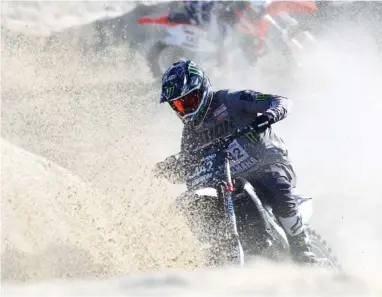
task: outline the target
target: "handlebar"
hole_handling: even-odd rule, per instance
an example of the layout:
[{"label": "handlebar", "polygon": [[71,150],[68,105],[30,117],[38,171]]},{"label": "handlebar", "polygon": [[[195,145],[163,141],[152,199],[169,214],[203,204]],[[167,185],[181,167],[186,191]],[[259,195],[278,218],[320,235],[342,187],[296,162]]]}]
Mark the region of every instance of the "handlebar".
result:
[{"label": "handlebar", "polygon": [[[196,148],[196,149],[191,152],[197,152],[198,150],[218,146],[222,147],[224,150],[227,149],[231,142],[235,140],[238,137],[242,136],[247,133],[255,130],[255,129],[251,123],[243,128],[236,129],[231,135],[217,139],[205,146]],[[261,127],[265,125],[269,125],[269,122],[264,122],[258,127]]]},{"label": "handlebar", "polygon": [[[247,133],[255,130],[255,129],[251,123],[243,128],[236,129],[231,135],[225,137],[219,138],[208,144],[202,147],[196,147],[195,149],[191,150],[191,154],[192,154],[196,153],[202,149],[206,149],[215,147],[219,147],[223,149],[224,150],[226,150],[232,141],[233,141],[238,137],[242,136]],[[172,163],[177,161],[181,153],[177,153],[168,157],[164,162],[159,162],[162,163]],[[261,127],[265,125],[270,125],[268,124],[270,123],[266,122],[259,126],[260,127]]]}]

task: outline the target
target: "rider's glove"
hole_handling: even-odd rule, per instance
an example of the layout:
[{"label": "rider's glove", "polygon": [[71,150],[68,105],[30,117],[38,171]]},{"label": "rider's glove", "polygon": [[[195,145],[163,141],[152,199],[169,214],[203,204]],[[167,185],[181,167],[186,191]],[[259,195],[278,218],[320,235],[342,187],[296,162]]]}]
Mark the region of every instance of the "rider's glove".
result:
[{"label": "rider's glove", "polygon": [[261,133],[263,132],[273,124],[275,123],[273,115],[272,115],[268,113],[263,113],[255,119],[255,121],[251,124],[254,129],[257,133]]}]

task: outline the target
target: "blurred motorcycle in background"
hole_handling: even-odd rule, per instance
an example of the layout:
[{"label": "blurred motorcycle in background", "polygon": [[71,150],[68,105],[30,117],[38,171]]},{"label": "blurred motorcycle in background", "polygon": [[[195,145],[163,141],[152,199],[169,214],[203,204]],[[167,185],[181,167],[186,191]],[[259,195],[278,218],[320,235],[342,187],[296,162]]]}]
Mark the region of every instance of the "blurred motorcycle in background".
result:
[{"label": "blurred motorcycle in background", "polygon": [[[258,8],[249,1],[232,1],[233,17],[225,18],[226,29],[229,33],[223,44],[228,53],[227,62],[235,60],[235,53],[244,56],[247,64],[255,66],[259,60],[268,57],[272,59],[272,64],[277,67],[273,71],[289,71],[301,65],[299,58],[300,53],[308,51],[317,41],[306,26],[302,25],[294,16],[298,14],[312,14],[319,10],[315,2],[305,1],[272,1],[267,4],[259,17]],[[195,25],[184,22],[169,21],[169,14],[157,16],[146,16],[138,18],[138,24],[145,26],[161,26],[164,30],[160,37],[151,46],[147,54],[147,59],[154,76],[161,77],[170,64],[184,57],[196,60],[203,59],[203,64],[212,66],[216,66],[216,55],[221,45],[213,40],[207,31]]]}]

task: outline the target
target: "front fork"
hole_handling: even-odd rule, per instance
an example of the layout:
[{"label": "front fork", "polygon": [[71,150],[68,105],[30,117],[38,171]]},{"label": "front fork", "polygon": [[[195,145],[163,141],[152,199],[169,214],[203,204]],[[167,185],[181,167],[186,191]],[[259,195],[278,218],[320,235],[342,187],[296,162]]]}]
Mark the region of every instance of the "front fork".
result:
[{"label": "front fork", "polygon": [[220,194],[223,199],[224,203],[225,214],[226,220],[226,237],[228,244],[229,253],[228,257],[230,262],[236,265],[240,264],[241,268],[244,264],[244,254],[242,246],[239,237],[235,212],[234,207],[233,197],[234,187],[232,180],[229,161],[226,155],[225,162],[225,169],[226,179],[225,183],[220,185],[219,190]]},{"label": "front fork", "polygon": [[293,46],[301,51],[304,50],[304,45],[298,40],[297,40],[296,36],[299,31],[303,33],[304,37],[312,43],[317,43],[316,39],[312,35],[310,32],[303,30],[300,31],[299,26],[299,22],[294,18],[287,13],[280,13],[279,17],[281,18],[286,25],[286,28],[284,28],[277,22],[275,18],[268,14],[263,17],[270,23],[278,30],[279,30],[283,37],[284,41],[288,44]]}]

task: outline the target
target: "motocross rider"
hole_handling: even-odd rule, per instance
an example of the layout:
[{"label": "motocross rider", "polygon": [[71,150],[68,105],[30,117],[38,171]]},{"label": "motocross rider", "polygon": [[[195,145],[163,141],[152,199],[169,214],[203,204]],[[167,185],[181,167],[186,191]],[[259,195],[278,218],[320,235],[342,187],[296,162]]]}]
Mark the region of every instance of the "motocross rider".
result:
[{"label": "motocross rider", "polygon": [[216,11],[219,6],[218,5],[220,1],[192,1],[184,0],[184,12],[180,14],[178,13],[170,13],[169,17],[171,21],[180,21],[200,26],[205,28],[211,21],[211,14]]},{"label": "motocross rider", "polygon": [[184,9],[183,13],[173,12],[169,13],[169,21],[176,22],[183,22],[193,24],[207,31],[209,36],[213,42],[217,44],[217,51],[216,55],[217,59],[217,66],[224,64],[226,54],[224,48],[224,43],[228,34],[228,24],[224,21],[222,12],[226,7],[221,3],[224,1],[194,1],[184,0]]},{"label": "motocross rider", "polygon": [[[298,263],[311,263],[316,262],[316,257],[311,250],[311,246],[307,232],[301,222],[301,217],[291,190],[295,187],[295,174],[283,142],[272,130],[271,125],[285,118],[291,107],[291,100],[284,97],[262,93],[251,90],[244,90],[236,91],[228,89],[213,91],[208,77],[200,66],[189,60],[181,60],[169,67],[163,76],[160,103],[167,102],[184,124],[182,135],[180,158],[177,167],[187,171],[186,160],[189,153],[196,146],[203,146],[218,138],[230,135],[234,130],[251,124],[255,131],[237,138],[231,145],[227,152],[232,152],[230,161],[233,177],[242,177],[248,180],[255,188],[258,193],[264,193],[269,201],[275,215],[279,220],[287,235],[291,248],[291,256]],[[169,164],[157,163],[157,170],[168,168]]]},{"label": "motocross rider", "polygon": [[[235,23],[239,22],[240,19],[236,13],[241,12],[250,8],[252,12],[252,20],[260,19],[263,15],[267,6],[272,1],[194,1],[184,0],[184,12],[180,13],[174,12],[169,14],[169,21],[190,23],[198,26],[208,31],[209,36],[216,42],[218,50],[217,57],[218,66],[221,66],[226,60],[226,50],[224,46],[224,43],[231,31]],[[264,49],[259,45],[256,51],[260,53]],[[252,57],[255,63],[258,57]],[[244,44],[240,46],[246,47],[249,45]]]}]

